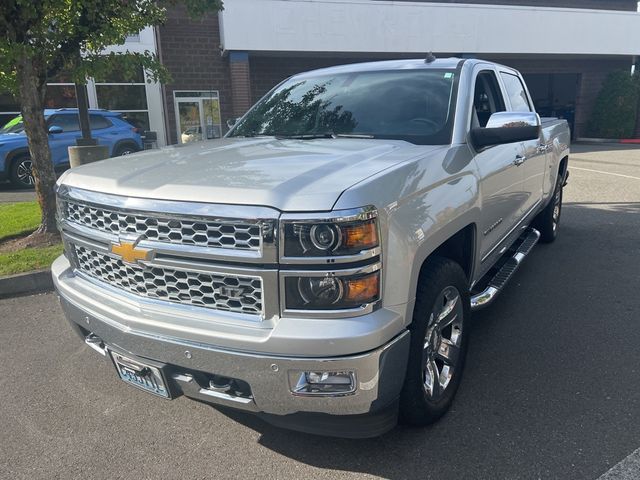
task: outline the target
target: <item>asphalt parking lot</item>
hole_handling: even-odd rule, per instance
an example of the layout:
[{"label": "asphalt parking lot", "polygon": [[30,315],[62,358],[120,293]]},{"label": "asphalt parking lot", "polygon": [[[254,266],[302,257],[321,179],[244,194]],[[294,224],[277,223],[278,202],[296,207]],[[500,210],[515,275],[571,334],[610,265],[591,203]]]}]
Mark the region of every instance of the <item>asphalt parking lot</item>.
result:
[{"label": "asphalt parking lot", "polygon": [[36,199],[34,190],[30,189],[20,189],[15,187],[10,183],[6,181],[4,182],[0,181],[0,203],[19,202],[23,202],[32,201]]},{"label": "asphalt parking lot", "polygon": [[[119,382],[113,367],[79,341],[67,326],[53,294],[0,300],[0,479],[64,478],[152,479],[159,478],[311,478],[531,479],[596,479],[640,448],[640,148],[612,146],[576,146],[570,162],[571,176],[567,187],[560,236],[555,244],[538,246],[493,307],[474,315],[465,377],[452,410],[437,424],[424,430],[400,427],[381,438],[357,441],[325,438],[280,430],[244,414],[227,415],[209,406],[182,398],[166,402]],[[630,458],[617,469],[628,476],[611,478],[640,478],[640,470],[629,470]]]}]

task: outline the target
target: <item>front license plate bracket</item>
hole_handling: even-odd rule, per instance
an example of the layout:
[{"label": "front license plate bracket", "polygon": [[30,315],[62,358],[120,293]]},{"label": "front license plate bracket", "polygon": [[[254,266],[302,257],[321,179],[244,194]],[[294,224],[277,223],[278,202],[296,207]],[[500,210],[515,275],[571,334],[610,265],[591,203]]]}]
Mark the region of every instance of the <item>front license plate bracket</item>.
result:
[{"label": "front license plate bracket", "polygon": [[109,349],[110,355],[120,379],[127,383],[145,391],[164,398],[171,398],[171,394],[161,368],[146,361],[142,361]]}]

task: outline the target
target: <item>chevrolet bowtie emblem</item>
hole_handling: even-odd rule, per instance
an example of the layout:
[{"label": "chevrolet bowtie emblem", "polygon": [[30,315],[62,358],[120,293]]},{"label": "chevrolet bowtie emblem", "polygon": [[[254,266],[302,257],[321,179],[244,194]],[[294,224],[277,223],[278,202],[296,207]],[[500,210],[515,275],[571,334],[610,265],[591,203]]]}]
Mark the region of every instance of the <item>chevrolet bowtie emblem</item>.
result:
[{"label": "chevrolet bowtie emblem", "polygon": [[135,242],[120,241],[119,243],[112,243],[110,249],[113,254],[120,256],[122,260],[126,263],[134,264],[142,261],[151,259],[153,255],[153,250],[137,247]]}]

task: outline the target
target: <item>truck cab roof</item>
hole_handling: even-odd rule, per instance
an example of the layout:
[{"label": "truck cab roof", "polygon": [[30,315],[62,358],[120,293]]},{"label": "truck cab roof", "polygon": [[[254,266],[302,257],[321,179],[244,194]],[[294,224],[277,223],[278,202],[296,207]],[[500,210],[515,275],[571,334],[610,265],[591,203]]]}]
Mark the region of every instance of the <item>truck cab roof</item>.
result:
[{"label": "truck cab roof", "polygon": [[454,70],[464,65],[489,64],[512,70],[512,68],[482,59],[471,59],[455,57],[437,58],[429,63],[423,59],[412,59],[390,60],[358,63],[341,65],[313,70],[299,74],[294,76],[294,78],[301,78],[314,77],[320,75],[327,75],[352,72],[383,71],[390,70],[415,70],[417,69]]}]

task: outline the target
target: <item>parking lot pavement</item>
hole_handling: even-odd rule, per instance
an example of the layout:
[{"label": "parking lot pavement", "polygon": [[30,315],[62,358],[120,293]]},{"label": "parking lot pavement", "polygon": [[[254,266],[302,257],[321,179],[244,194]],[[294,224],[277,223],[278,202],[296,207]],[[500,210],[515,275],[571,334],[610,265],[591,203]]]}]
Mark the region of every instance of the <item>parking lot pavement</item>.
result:
[{"label": "parking lot pavement", "polygon": [[634,453],[640,446],[640,321],[640,149],[576,146],[570,163],[571,175],[566,194],[560,236],[555,244],[538,246],[496,303],[489,309],[474,315],[465,377],[452,409],[440,422],[428,429],[398,428],[381,438],[359,441],[324,438],[276,429],[244,414],[228,414],[184,398],[167,402],[120,383],[112,366],[80,342],[68,328],[53,294],[0,300],[0,479],[74,478],[311,478],[530,479],[596,479],[620,462],[605,478],[611,480],[618,471],[634,474]]},{"label": "parking lot pavement", "polygon": [[0,181],[0,203],[25,202],[34,201],[36,198],[34,190],[30,189],[18,189],[14,187],[8,182],[4,182]]}]

